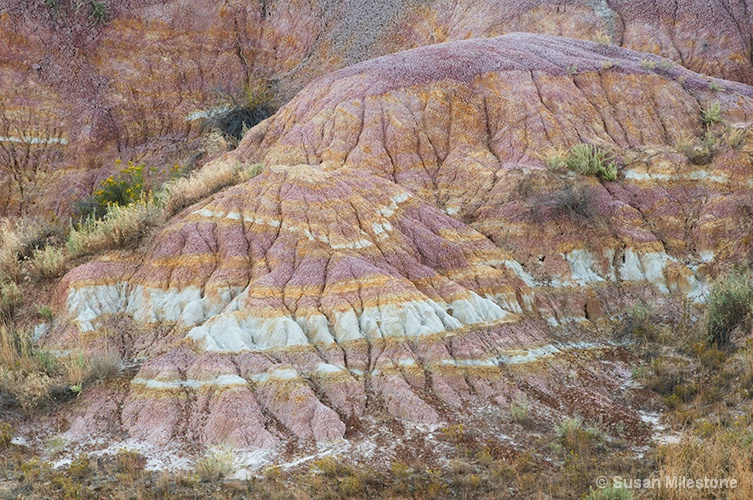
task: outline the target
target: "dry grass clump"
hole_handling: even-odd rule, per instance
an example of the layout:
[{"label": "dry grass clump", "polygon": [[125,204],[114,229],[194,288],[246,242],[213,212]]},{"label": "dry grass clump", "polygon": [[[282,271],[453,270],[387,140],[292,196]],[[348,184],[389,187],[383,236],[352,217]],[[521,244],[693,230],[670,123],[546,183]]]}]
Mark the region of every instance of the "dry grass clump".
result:
[{"label": "dry grass clump", "polygon": [[593,41],[601,45],[607,46],[613,44],[613,39],[611,35],[602,31],[600,31],[593,35]]},{"label": "dry grass clump", "polygon": [[18,285],[24,275],[35,281],[56,278],[65,272],[70,259],[115,249],[132,248],[138,245],[151,228],[163,223],[182,209],[224,188],[247,180],[259,174],[262,169],[260,165],[247,166],[235,161],[223,161],[210,164],[188,176],[171,180],[156,191],[141,195],[137,200],[126,204],[110,203],[103,205],[104,214],[93,213],[69,227],[67,237],[59,224],[34,218],[0,219],[0,318],[10,319],[23,300]]},{"label": "dry grass clump", "polygon": [[685,155],[692,164],[700,166],[709,164],[717,153],[719,143],[718,138],[708,132],[704,138],[682,136],[677,141],[676,150]]},{"label": "dry grass clump", "polygon": [[227,477],[235,473],[237,469],[235,465],[235,457],[231,450],[214,450],[195,464],[194,471],[199,480],[203,482],[213,482]]},{"label": "dry grass clump", "polygon": [[169,182],[155,195],[124,206],[113,204],[108,206],[106,213],[101,220],[94,217],[87,218],[77,226],[71,227],[67,242],[67,248],[70,256],[77,257],[114,249],[128,248],[137,245],[149,229],[164,222],[180,210],[224,188],[252,178],[261,172],[261,165],[246,166],[237,162],[220,162],[210,164],[189,176]]},{"label": "dry grass clump", "polygon": [[[722,479],[734,479],[737,486],[733,489],[717,490],[728,495],[728,498],[748,499],[753,497],[753,447],[751,447],[751,431],[750,426],[733,425],[729,427],[725,426],[711,425],[704,436],[685,435],[679,443],[667,444],[659,447],[657,460],[661,477],[676,477]],[[685,489],[665,489],[665,499],[692,499],[709,498],[709,492],[715,490],[683,488]]]},{"label": "dry grass clump", "polygon": [[131,247],[139,243],[147,230],[161,222],[162,209],[157,203],[150,201],[143,201],[126,206],[110,205],[103,219],[99,220],[91,216],[77,226],[71,227],[66,245],[69,255],[75,257],[92,254],[108,250]]},{"label": "dry grass clump", "polygon": [[21,266],[19,260],[19,256],[22,246],[21,241],[17,232],[14,222],[9,219],[2,219],[0,222],[0,280],[6,280],[19,281],[21,272]]},{"label": "dry grass clump", "polygon": [[727,145],[733,149],[739,149],[744,145],[746,140],[748,136],[748,129],[739,127],[726,127],[723,136],[723,142]]},{"label": "dry grass clump", "polygon": [[12,219],[0,219],[0,279],[21,282],[22,262],[29,259],[33,259],[36,253],[43,252],[46,248],[60,244],[64,239],[64,232],[55,222],[38,218],[25,217]]},{"label": "dry grass clump", "polygon": [[733,331],[739,327],[746,329],[750,329],[753,312],[753,284],[748,273],[733,273],[715,284],[710,295],[706,319],[707,323],[706,332],[709,341],[720,346],[726,346],[730,341]]},{"label": "dry grass clump", "polygon": [[7,448],[10,444],[13,437],[13,430],[10,424],[0,419],[0,450]]},{"label": "dry grass clump", "polygon": [[30,269],[34,277],[38,279],[50,279],[55,278],[64,273],[66,269],[67,258],[64,248],[53,246],[47,246],[39,250],[34,250],[30,265]]},{"label": "dry grass clump", "polygon": [[222,161],[210,164],[188,176],[174,180],[165,187],[165,194],[164,211],[166,216],[171,216],[186,207],[226,187],[237,184],[254,177],[262,171],[262,165],[246,166],[238,162],[230,161]]},{"label": "dry grass clump", "polygon": [[17,284],[13,281],[4,281],[0,278],[0,322],[11,320],[17,309],[23,304],[23,293]]},{"label": "dry grass clump", "polygon": [[78,394],[88,385],[115,375],[120,368],[121,360],[117,353],[98,353],[89,357],[79,353],[70,353],[64,357],[34,345],[30,330],[14,328],[11,323],[0,323],[0,396],[4,394],[28,415],[32,414],[38,407],[54,400],[65,400]]}]

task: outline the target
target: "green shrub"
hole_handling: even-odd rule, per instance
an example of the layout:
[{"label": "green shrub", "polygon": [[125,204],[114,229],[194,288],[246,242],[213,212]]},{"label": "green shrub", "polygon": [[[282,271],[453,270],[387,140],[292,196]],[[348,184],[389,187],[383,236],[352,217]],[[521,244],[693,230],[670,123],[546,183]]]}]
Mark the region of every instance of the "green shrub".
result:
[{"label": "green shrub", "polygon": [[556,425],[555,429],[557,440],[555,445],[568,453],[573,452],[580,455],[586,454],[604,441],[604,437],[603,433],[594,427],[584,427],[582,418],[576,417],[574,418],[566,418]]},{"label": "green shrub", "polygon": [[100,24],[104,24],[107,20],[109,8],[105,1],[90,0],[89,9],[89,18],[91,22],[95,25]]},{"label": "green shrub", "polygon": [[[82,220],[92,217],[96,219],[102,219],[110,206],[127,206],[141,200],[149,191],[145,186],[145,168],[144,164],[136,165],[129,161],[126,167],[121,169],[119,173],[111,176],[104,180],[94,192],[91,197],[79,203],[77,211]],[[116,165],[120,165],[120,160],[116,160]]]},{"label": "green shrub", "polygon": [[701,107],[701,122],[708,127],[712,126],[715,124],[722,122],[721,107],[719,102],[715,102],[707,106]]},{"label": "green shrub", "polygon": [[594,176],[607,181],[614,181],[617,177],[617,168],[612,155],[610,153],[590,144],[581,143],[574,146],[570,149],[565,159],[565,164],[567,168],[579,174]]},{"label": "green shrub", "polygon": [[51,309],[49,306],[42,304],[43,305],[38,305],[36,306],[37,312],[39,316],[48,321],[51,321],[53,318],[53,314]]},{"label": "green shrub", "polygon": [[751,318],[751,306],[753,302],[753,289],[749,273],[734,272],[724,279],[715,284],[711,292],[706,317],[706,330],[708,341],[719,346],[724,346],[729,344],[732,333],[738,326],[749,327]]}]

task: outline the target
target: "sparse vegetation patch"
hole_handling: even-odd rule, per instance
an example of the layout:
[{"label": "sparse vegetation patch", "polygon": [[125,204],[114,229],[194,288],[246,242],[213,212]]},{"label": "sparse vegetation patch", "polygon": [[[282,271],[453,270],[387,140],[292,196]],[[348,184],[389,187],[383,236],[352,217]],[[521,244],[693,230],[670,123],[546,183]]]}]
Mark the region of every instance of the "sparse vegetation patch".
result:
[{"label": "sparse vegetation patch", "polygon": [[721,106],[719,102],[714,102],[710,104],[701,108],[701,115],[700,113],[701,122],[708,127],[709,127],[722,122],[722,117]]},{"label": "sparse vegetation patch", "polygon": [[268,82],[261,80],[247,85],[238,94],[224,94],[221,99],[226,110],[212,115],[205,124],[205,127],[211,130],[217,130],[222,133],[225,138],[235,144],[243,137],[248,130],[274,113],[271,103],[274,95]]},{"label": "sparse vegetation patch", "polygon": [[707,324],[706,330],[709,341],[719,346],[729,345],[733,331],[739,327],[750,328],[753,300],[753,287],[749,273],[735,272],[715,284],[710,295],[706,318]]},{"label": "sparse vegetation patch", "polygon": [[614,181],[617,176],[617,167],[611,154],[595,146],[586,144],[579,144],[570,149],[568,156],[565,163],[570,170],[583,175],[592,175],[607,181]]}]

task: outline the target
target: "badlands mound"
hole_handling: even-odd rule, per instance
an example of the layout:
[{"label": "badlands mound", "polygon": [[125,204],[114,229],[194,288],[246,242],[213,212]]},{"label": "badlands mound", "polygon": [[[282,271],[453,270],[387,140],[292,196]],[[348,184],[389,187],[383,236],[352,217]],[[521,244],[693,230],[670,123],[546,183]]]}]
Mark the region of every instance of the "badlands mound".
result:
[{"label": "badlands mound", "polygon": [[[513,401],[529,400],[533,421],[545,426],[577,414],[639,444],[651,434],[629,402],[635,397],[624,352],[601,335],[631,302],[698,300],[715,262],[746,258],[750,243],[739,217],[750,208],[750,138],[731,141],[720,136],[708,158],[694,156],[696,142],[750,127],[753,116],[753,87],[704,77],[657,57],[607,45],[543,35],[511,34],[495,38],[444,43],[369,60],[314,80],[278,113],[248,132],[238,149],[217,162],[264,163],[265,172],[183,211],[158,232],[142,250],[108,254],[70,271],[57,288],[59,320],[45,342],[58,350],[77,346],[140,361],[133,379],[91,388],[76,401],[67,435],[72,438],[121,432],[153,443],[184,442],[252,447],[353,438],[389,448],[398,436],[459,422],[483,430],[493,430]],[[618,172],[614,182],[572,173],[555,165],[559,152],[581,143],[594,144],[615,154]],[[728,130],[708,117],[713,110],[723,117]]]}]

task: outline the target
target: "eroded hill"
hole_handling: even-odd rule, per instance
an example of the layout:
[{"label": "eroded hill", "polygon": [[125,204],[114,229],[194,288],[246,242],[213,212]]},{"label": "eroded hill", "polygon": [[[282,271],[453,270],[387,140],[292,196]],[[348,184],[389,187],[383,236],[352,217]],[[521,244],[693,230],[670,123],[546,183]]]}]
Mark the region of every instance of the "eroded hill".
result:
[{"label": "eroded hill", "polygon": [[[709,79],[642,53],[572,39],[513,33],[493,39],[452,42],[373,59],[316,80],[274,116],[250,131],[238,149],[218,162],[263,162],[264,173],[185,210],[158,232],[142,251],[105,255],[70,272],[58,287],[60,318],[46,343],[61,350],[71,344],[146,360],[126,390],[102,386],[81,397],[69,437],[122,429],[134,437],[161,444],[176,440],[259,448],[291,440],[331,441],[358,430],[360,440],[391,421],[432,426],[470,420],[493,433],[494,421],[483,417],[523,398],[534,403],[539,421],[552,422],[573,414],[595,418],[640,444],[650,432],[630,404],[629,369],[610,340],[597,332],[619,320],[630,303],[702,300],[714,261],[744,258],[749,250],[748,231],[738,222],[749,201],[750,138],[731,145],[723,134],[751,127],[753,89],[742,84]],[[550,160],[582,143],[610,150],[616,159],[616,179],[579,175]],[[713,156],[699,166],[681,147],[717,133]],[[703,123],[703,112],[714,107],[728,125]]]}]

